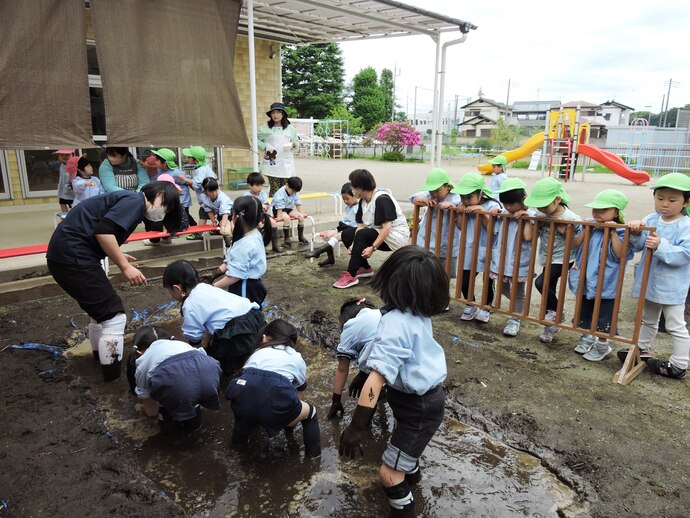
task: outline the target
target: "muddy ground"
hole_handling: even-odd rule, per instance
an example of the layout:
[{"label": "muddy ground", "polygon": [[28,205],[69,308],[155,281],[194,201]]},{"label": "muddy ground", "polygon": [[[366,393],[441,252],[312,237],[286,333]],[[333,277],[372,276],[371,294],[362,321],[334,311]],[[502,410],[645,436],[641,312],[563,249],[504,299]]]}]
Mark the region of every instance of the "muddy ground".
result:
[{"label": "muddy ground", "polygon": [[[10,344],[37,342],[69,347],[82,342],[88,318],[57,286],[51,285],[0,295],[0,416],[0,516],[280,516],[372,516],[351,502],[383,499],[375,486],[378,461],[375,454],[365,458],[361,473],[370,482],[364,490],[354,483],[341,490],[340,508],[312,506],[294,507],[293,496],[256,481],[256,492],[238,499],[226,490],[235,481],[232,475],[217,476],[212,465],[189,468],[186,494],[178,494],[185,485],[152,475],[155,462],[141,445],[156,432],[155,424],[136,414],[124,380],[104,386],[98,369],[87,356],[57,357],[45,353],[7,348]],[[690,505],[687,480],[690,473],[690,419],[689,384],[643,373],[627,387],[610,381],[620,364],[614,356],[600,363],[587,363],[572,351],[577,335],[562,331],[552,345],[538,343],[539,327],[525,323],[518,338],[508,339],[500,335],[506,318],[496,314],[488,324],[459,322],[462,305],[454,302],[449,313],[434,318],[434,333],[446,351],[449,374],[446,382],[448,415],[481,430],[509,446],[533,456],[576,494],[576,506],[529,512],[510,502],[492,507],[492,516],[686,516]],[[271,258],[265,281],[269,289],[269,316],[283,316],[298,324],[328,361],[337,342],[337,308],[349,296],[374,297],[366,282],[346,291],[329,287],[340,270],[323,270],[296,255]],[[420,502],[431,502],[441,486],[450,485],[455,504],[445,508],[429,506],[428,516],[477,516],[460,473],[449,472],[448,479],[425,493],[424,482],[414,492]],[[151,313],[170,298],[157,279],[161,269],[145,271],[152,281],[147,288],[131,288],[112,278],[127,307]],[[306,464],[297,449],[287,454],[286,473],[306,472],[306,481],[319,468]],[[309,374],[324,393],[328,391],[332,366]],[[337,437],[337,426],[323,421],[328,406],[321,406],[322,436]],[[159,457],[186,450],[180,443],[160,445]],[[267,511],[262,501],[283,498],[274,511]],[[661,337],[659,351],[669,351],[668,338]],[[633,301],[626,301],[629,320]],[[217,262],[201,261],[199,267]],[[228,446],[227,457],[236,455]],[[492,498],[487,493],[476,500]]]}]

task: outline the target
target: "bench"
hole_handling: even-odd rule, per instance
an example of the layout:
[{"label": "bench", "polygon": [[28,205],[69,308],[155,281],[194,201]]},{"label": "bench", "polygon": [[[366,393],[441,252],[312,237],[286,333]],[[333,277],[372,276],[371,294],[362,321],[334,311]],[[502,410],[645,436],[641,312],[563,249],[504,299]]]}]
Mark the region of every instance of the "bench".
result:
[{"label": "bench", "polygon": [[[310,250],[313,251],[314,247],[314,237],[316,233],[315,230],[315,223],[314,218],[307,214],[304,214],[304,219],[309,221],[311,228],[312,237],[310,241]],[[290,222],[298,221],[298,219],[290,213]],[[276,223],[283,220],[278,220],[276,217],[270,216],[272,221]]]},{"label": "bench", "polygon": [[314,199],[329,198],[333,199],[334,203],[334,214],[337,216],[342,213],[341,194],[333,192],[316,192],[314,193],[307,193],[303,195],[299,195],[301,200],[307,200]]}]

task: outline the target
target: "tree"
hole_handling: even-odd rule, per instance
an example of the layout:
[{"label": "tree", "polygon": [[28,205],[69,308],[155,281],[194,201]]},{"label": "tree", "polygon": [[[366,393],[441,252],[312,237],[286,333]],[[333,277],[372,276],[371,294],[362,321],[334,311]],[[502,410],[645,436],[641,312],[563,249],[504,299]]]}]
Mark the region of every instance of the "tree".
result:
[{"label": "tree", "polygon": [[364,68],[353,78],[352,87],[352,112],[354,116],[361,119],[365,131],[368,131],[378,123],[386,120],[385,102],[384,95],[377,82],[377,72],[371,67]]},{"label": "tree", "polygon": [[499,118],[495,128],[491,130],[490,140],[494,149],[502,150],[511,149],[517,145],[521,136],[521,128],[516,125],[508,125],[503,118]]},{"label": "tree", "polygon": [[324,118],[342,102],[344,83],[344,66],[341,48],[335,43],[327,43],[295,47],[289,46],[283,47],[282,56],[282,66],[283,98],[286,105],[295,108],[300,117]]},{"label": "tree", "polygon": [[393,114],[394,92],[394,82],[393,73],[390,69],[384,68],[381,72],[379,84],[384,97],[384,108],[386,116],[386,120]]}]

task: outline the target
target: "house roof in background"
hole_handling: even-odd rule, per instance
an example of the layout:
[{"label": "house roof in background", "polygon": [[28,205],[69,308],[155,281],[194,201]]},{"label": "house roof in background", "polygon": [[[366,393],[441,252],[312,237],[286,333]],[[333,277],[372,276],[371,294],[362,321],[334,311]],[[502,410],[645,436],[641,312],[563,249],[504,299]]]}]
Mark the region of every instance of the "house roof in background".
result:
[{"label": "house roof in background", "polygon": [[[356,40],[420,34],[431,36],[453,31],[470,32],[478,27],[468,22],[390,0],[255,0],[253,4],[254,37],[290,44],[307,44]],[[247,3],[244,1],[241,11],[238,30],[240,34],[248,35]]]},{"label": "house roof in background", "polygon": [[477,126],[476,125],[485,123],[496,124],[496,121],[490,118],[480,114],[464,121],[458,124],[458,126],[469,125]]},{"label": "house roof in background", "polygon": [[605,101],[607,102],[601,104],[600,106],[602,107],[609,106],[614,106],[619,108],[623,110],[629,110],[634,111],[634,108],[623,104],[616,101]]},{"label": "house roof in background", "polygon": [[491,105],[496,107],[500,109],[505,109],[506,107],[504,103],[498,102],[491,99],[481,97],[461,107],[463,109],[474,105],[478,103],[483,103]]}]

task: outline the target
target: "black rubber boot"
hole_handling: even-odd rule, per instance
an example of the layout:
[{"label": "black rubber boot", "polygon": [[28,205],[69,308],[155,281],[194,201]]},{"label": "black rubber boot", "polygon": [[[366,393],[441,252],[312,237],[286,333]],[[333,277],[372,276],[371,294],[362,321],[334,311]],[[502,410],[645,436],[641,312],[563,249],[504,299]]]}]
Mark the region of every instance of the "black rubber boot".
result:
[{"label": "black rubber boot", "polygon": [[335,264],[333,247],[327,243],[313,250],[306,253],[306,258],[318,258],[321,254],[326,253],[328,257],[317,264],[321,267],[330,265]]},{"label": "black rubber boot", "polygon": [[108,382],[109,381],[113,381],[119,379],[121,372],[121,367],[122,361],[116,361],[109,365],[102,365],[102,369],[103,373],[104,381]]},{"label": "black rubber boot", "polygon": [[93,358],[96,362],[100,363],[100,358],[99,351],[97,350],[93,351],[92,349],[93,357]]},{"label": "black rubber boot", "polygon": [[273,228],[271,232],[271,236],[272,250],[274,252],[280,253],[283,252],[283,248],[279,246],[278,242],[278,238],[277,229]]},{"label": "black rubber boot", "polygon": [[309,458],[318,458],[321,454],[320,429],[318,421],[316,406],[310,405],[309,416],[302,421],[303,437],[305,448],[305,455]]},{"label": "black rubber boot", "polygon": [[298,242],[302,244],[308,244],[309,242],[304,236],[304,225],[298,225],[297,230],[298,228]]},{"label": "black rubber boot", "polygon": [[290,240],[290,229],[288,228],[283,228],[284,240],[284,247],[287,248],[291,248],[292,244]]}]

